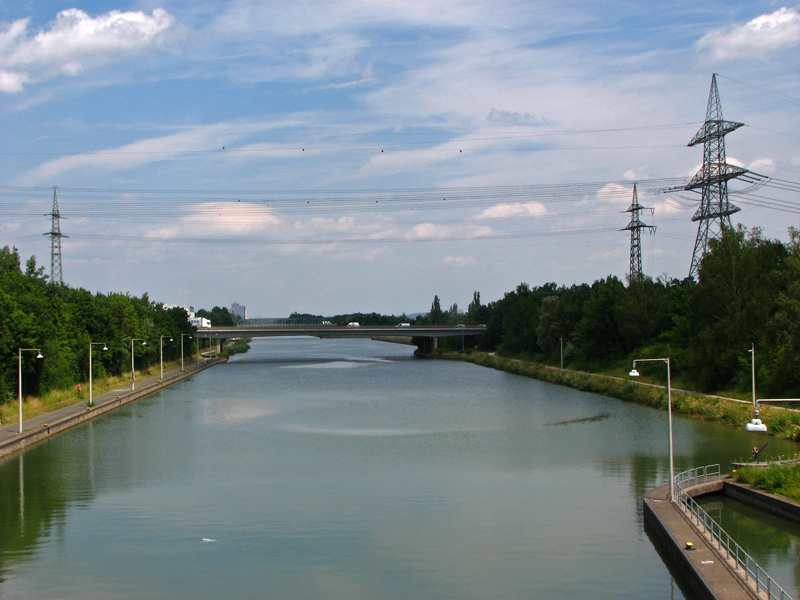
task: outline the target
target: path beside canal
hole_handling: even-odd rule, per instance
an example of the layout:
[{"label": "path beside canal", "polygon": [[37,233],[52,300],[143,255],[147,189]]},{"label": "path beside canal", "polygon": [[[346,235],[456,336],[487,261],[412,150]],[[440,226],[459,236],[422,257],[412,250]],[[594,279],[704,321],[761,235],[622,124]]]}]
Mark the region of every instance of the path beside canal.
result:
[{"label": "path beside canal", "polygon": [[22,433],[19,433],[19,423],[14,423],[0,426],[0,459],[45,439],[52,435],[80,424],[125,404],[156,392],[163,388],[178,382],[216,364],[226,362],[224,358],[204,359],[203,361],[181,370],[177,369],[166,372],[163,379],[158,375],[139,381],[134,391],[127,386],[94,396],[94,406],[88,408],[84,400],[54,411],[38,415],[26,420],[23,413]]}]

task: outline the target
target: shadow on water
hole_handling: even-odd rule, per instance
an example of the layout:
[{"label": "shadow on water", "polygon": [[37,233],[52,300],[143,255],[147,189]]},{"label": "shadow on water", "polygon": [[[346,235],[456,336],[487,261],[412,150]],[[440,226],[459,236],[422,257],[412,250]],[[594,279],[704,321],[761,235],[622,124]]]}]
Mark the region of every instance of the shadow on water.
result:
[{"label": "shadow on water", "polygon": [[587,423],[599,421],[609,418],[610,413],[604,412],[597,415],[589,417],[579,418],[556,422],[551,423],[547,423],[543,426],[559,426],[575,424]]}]

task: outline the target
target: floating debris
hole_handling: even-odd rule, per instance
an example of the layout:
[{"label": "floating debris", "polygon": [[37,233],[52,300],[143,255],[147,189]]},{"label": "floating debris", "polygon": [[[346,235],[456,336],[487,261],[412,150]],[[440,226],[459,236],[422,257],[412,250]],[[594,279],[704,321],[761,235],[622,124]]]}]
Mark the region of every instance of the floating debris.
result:
[{"label": "floating debris", "polygon": [[563,421],[545,424],[545,426],[560,426],[564,425],[582,423],[598,421],[606,419],[610,416],[611,413],[605,412],[594,416]]}]

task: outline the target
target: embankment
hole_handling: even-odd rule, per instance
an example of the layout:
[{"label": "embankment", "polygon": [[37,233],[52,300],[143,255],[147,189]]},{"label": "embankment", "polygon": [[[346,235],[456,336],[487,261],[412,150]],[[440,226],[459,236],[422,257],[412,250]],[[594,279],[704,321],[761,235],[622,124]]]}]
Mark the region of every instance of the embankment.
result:
[{"label": "embankment", "polygon": [[191,376],[203,370],[227,360],[226,357],[202,361],[182,371],[171,371],[162,379],[155,377],[141,382],[139,388],[133,391],[116,390],[95,397],[94,407],[88,407],[82,402],[42,415],[23,421],[23,432],[19,434],[16,424],[3,427],[0,431],[0,459],[46,439],[53,435],[97,417],[130,402],[151,394]]},{"label": "embankment", "polygon": [[[509,359],[485,353],[474,352],[460,355],[461,359],[480,365],[584,391],[591,392],[663,410],[667,409],[667,399],[664,387],[620,378],[535,364],[515,359]],[[724,423],[743,428],[752,418],[752,404],[738,400],[693,393],[672,388],[672,410],[680,414]],[[773,407],[760,407],[760,418],[767,424],[770,435],[800,442],[800,411]]]}]

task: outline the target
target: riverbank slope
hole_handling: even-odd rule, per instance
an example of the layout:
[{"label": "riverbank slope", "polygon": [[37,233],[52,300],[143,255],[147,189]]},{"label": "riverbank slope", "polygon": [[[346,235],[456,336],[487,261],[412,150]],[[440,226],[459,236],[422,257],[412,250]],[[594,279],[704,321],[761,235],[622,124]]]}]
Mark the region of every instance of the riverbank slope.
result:
[{"label": "riverbank slope", "polygon": [[85,402],[81,401],[63,408],[27,419],[23,415],[22,433],[19,432],[19,423],[14,423],[0,427],[0,460],[5,457],[60,432],[92,419],[118,407],[153,393],[163,388],[178,382],[214,365],[225,362],[228,358],[213,358],[204,360],[182,370],[178,369],[167,372],[162,380],[159,376],[151,377],[140,382],[134,391],[126,387],[110,391],[94,397],[94,406],[88,408]]},{"label": "riverbank slope", "polygon": [[[662,386],[616,377],[541,365],[480,352],[473,352],[465,354],[451,355],[472,363],[556,384],[665,410],[667,406],[666,394]],[[702,394],[671,388],[672,410],[677,413],[743,428],[753,417],[752,403],[736,399]],[[800,442],[800,411],[794,409],[760,406],[760,418],[768,427],[768,434]]]}]

